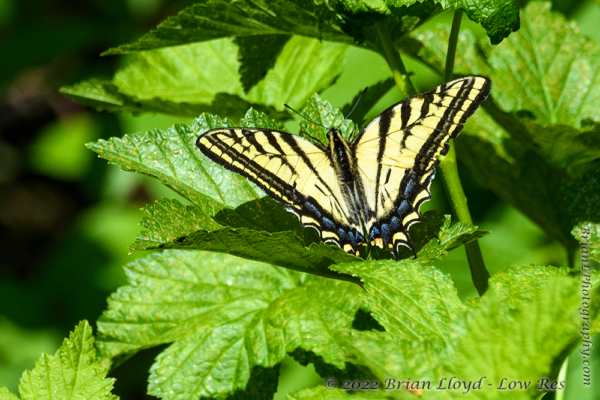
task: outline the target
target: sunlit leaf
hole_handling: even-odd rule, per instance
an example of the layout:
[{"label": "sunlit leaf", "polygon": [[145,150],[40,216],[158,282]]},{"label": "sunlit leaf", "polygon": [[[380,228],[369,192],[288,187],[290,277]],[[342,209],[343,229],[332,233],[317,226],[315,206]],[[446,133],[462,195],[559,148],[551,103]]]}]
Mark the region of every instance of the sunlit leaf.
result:
[{"label": "sunlit leaf", "polygon": [[177,125],[165,131],[157,130],[141,135],[126,135],[122,138],[113,138],[86,145],[108,161],[125,170],[149,175],[157,178],[163,183],[206,211],[207,205],[212,204],[212,211],[215,213],[224,206],[234,207],[244,202],[262,197],[262,192],[242,177],[224,169],[203,155],[197,148],[195,143],[198,136],[205,131],[219,127],[234,126],[232,121],[209,115],[203,115],[190,126],[185,124]]},{"label": "sunlit leaf", "polygon": [[19,391],[23,400],[45,398],[84,399],[97,400],[115,400],[119,398],[111,393],[115,379],[106,377],[107,372],[97,361],[92,330],[87,321],[82,321],[64,342],[55,355],[51,356],[44,353],[40,358],[33,370],[24,372],[19,387]]},{"label": "sunlit leaf", "polygon": [[98,344],[103,356],[108,359],[133,354],[142,349],[165,343],[172,343],[158,358],[151,370],[149,390],[151,394],[165,399],[178,398],[191,399],[201,397],[221,398],[245,388],[254,367],[271,368],[280,362],[285,355],[299,347],[317,354],[330,364],[344,368],[344,353],[335,334],[339,329],[349,329],[359,305],[358,294],[362,290],[357,285],[299,274],[288,270],[228,256],[194,251],[166,251],[130,263],[126,269],[130,285],[121,288],[109,298],[109,308],[98,323],[101,334]]}]

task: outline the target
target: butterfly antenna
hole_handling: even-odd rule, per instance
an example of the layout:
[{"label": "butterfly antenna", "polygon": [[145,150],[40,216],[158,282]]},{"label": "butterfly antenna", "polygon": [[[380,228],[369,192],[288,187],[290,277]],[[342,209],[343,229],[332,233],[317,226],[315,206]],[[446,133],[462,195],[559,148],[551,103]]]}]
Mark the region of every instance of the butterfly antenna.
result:
[{"label": "butterfly antenna", "polygon": [[[313,121],[300,113],[292,108],[292,107],[286,104],[283,105],[304,119],[312,123],[325,129],[329,129],[324,126]],[[304,133],[317,142],[321,143],[324,147],[326,145],[318,139],[311,135],[307,132]]]},{"label": "butterfly antenna", "polygon": [[[345,117],[338,127],[338,128],[344,123],[346,119],[348,119],[353,112],[356,108],[360,101],[364,93],[367,91],[368,87],[365,87],[365,88],[360,94],[356,102],[350,112]],[[354,127],[353,130],[351,134],[350,135],[349,140],[351,140],[355,132],[355,131]]]}]

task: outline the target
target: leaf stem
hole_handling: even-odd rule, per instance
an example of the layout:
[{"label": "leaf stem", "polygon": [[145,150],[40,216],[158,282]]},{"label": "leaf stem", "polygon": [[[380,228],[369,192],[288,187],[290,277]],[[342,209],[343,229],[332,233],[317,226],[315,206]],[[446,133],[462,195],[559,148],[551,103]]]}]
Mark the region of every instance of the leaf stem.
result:
[{"label": "leaf stem", "polygon": [[396,49],[393,44],[385,26],[380,21],[374,25],[378,37],[383,48],[383,54],[392,72],[395,83],[403,94],[413,95],[417,93],[412,83],[398,51]]},{"label": "leaf stem", "polygon": [[[442,174],[444,185],[452,206],[453,210],[459,221],[472,225],[472,220],[458,172],[455,147],[449,142],[450,147],[447,154],[439,166]],[[474,241],[465,245],[468,261],[474,285],[480,296],[484,294],[488,287],[489,273],[486,268],[478,241]],[[448,47],[445,69],[445,82],[451,81],[453,77],[453,71],[458,38],[462,16],[462,11],[457,10],[454,15]]]}]

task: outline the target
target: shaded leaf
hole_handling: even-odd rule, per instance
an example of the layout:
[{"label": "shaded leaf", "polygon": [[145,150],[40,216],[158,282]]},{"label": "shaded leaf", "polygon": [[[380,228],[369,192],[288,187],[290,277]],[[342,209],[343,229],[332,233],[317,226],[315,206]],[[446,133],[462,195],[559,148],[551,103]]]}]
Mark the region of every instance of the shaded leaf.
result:
[{"label": "shaded leaf", "polygon": [[102,335],[98,342],[103,356],[108,359],[133,354],[142,349],[165,343],[173,343],[160,354],[151,370],[149,393],[164,398],[180,398],[189,399],[201,397],[224,398],[229,394],[245,388],[254,367],[271,368],[280,362],[286,353],[300,347],[321,356],[326,362],[344,368],[343,351],[334,332],[349,328],[359,306],[358,293],[362,290],[356,285],[304,275],[267,265],[218,254],[187,251],[166,251],[132,262],[126,267],[129,283],[111,296],[108,309],[97,324]]},{"label": "shaded leaf", "polygon": [[595,223],[600,223],[600,166],[597,161],[580,166],[583,171],[575,176],[570,176],[562,181],[562,193],[568,205],[568,210],[576,222],[580,222],[587,221]]},{"label": "shaded leaf", "polygon": [[[24,372],[19,385],[19,391],[22,399],[53,398],[76,399],[84,398],[94,400],[106,399],[111,400],[119,399],[111,393],[115,379],[106,377],[107,371],[101,367],[96,357],[96,352],[92,330],[87,321],[81,321],[53,356],[43,354],[33,370]],[[17,398],[12,395],[6,399]]]},{"label": "shaded leaf", "polygon": [[164,249],[190,249],[224,253],[251,260],[258,261],[320,276],[327,276],[345,280],[350,279],[329,270],[330,265],[343,262],[361,262],[360,258],[346,253],[337,246],[327,245],[321,242],[312,244],[310,248],[306,248],[302,240],[292,232],[277,232],[271,233],[243,228],[234,229],[226,228],[210,232],[201,230],[155,247],[150,247],[145,249],[159,248]]},{"label": "shaded leaf", "polygon": [[381,1],[362,2],[342,1],[331,4],[327,2],[304,0],[291,3],[281,0],[266,2],[254,0],[234,0],[204,1],[189,7],[164,21],[154,30],[142,37],[138,42],[110,49],[103,54],[121,54],[137,51],[176,46],[228,37],[242,37],[272,35],[296,35],[323,40],[348,44],[360,43],[374,50],[378,49],[377,38],[372,25],[376,22],[382,22],[392,34],[392,40],[396,40],[413,30],[428,19],[440,13],[443,9],[436,1],[428,0],[421,2],[410,1],[397,6],[389,7]]},{"label": "shaded leaf", "polygon": [[266,76],[268,70],[273,67],[283,47],[290,37],[286,35],[262,35],[258,36],[242,36],[236,37],[234,41],[238,45],[240,66],[239,71],[243,88],[247,92],[255,85]]},{"label": "shaded leaf", "polygon": [[214,218],[219,224],[235,228],[245,228],[273,233],[278,232],[290,231],[303,240],[305,245],[309,245],[320,241],[317,231],[312,228],[303,228],[300,224],[297,216],[285,210],[282,205],[267,197],[242,204],[234,210],[230,209],[224,209],[217,213]]},{"label": "shaded leaf", "polygon": [[[234,207],[247,201],[262,197],[261,191],[242,177],[226,170],[206,157],[197,149],[195,142],[199,134],[211,129],[222,127],[234,127],[233,122],[206,114],[195,120],[192,126],[184,124],[176,125],[166,131],[155,130],[142,135],[126,135],[122,138],[114,138],[87,144],[88,148],[96,152],[111,163],[119,166],[124,170],[140,173],[156,177],[163,183],[212,215],[224,206]],[[208,204],[212,204],[212,211],[209,211]]]}]

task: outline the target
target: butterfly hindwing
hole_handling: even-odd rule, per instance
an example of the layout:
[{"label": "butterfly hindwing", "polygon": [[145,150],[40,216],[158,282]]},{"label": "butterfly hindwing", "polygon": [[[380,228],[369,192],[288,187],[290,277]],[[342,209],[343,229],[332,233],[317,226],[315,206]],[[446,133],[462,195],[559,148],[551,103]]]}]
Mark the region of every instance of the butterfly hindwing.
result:
[{"label": "butterfly hindwing", "polygon": [[242,175],[259,186],[272,198],[283,204],[285,208],[298,216],[302,225],[315,228],[324,242],[332,242],[347,250],[356,247],[356,237],[354,233],[358,224],[353,218],[346,195],[338,181],[329,156],[324,148],[301,137],[274,130],[251,128],[221,128],[206,132],[198,138],[197,145],[204,155],[227,169]]},{"label": "butterfly hindwing", "polygon": [[455,138],[463,128],[463,124],[490,92],[490,80],[479,76],[470,76],[449,82],[429,91],[408,98],[386,109],[358,134],[351,144],[355,155],[359,173],[358,181],[362,184],[369,214],[366,226],[370,240],[377,244],[390,247],[396,257],[399,244],[415,250],[408,236],[408,227],[421,220],[419,207],[430,198],[429,186],[435,172],[434,168],[439,162],[437,156],[447,154],[449,138]]}]

